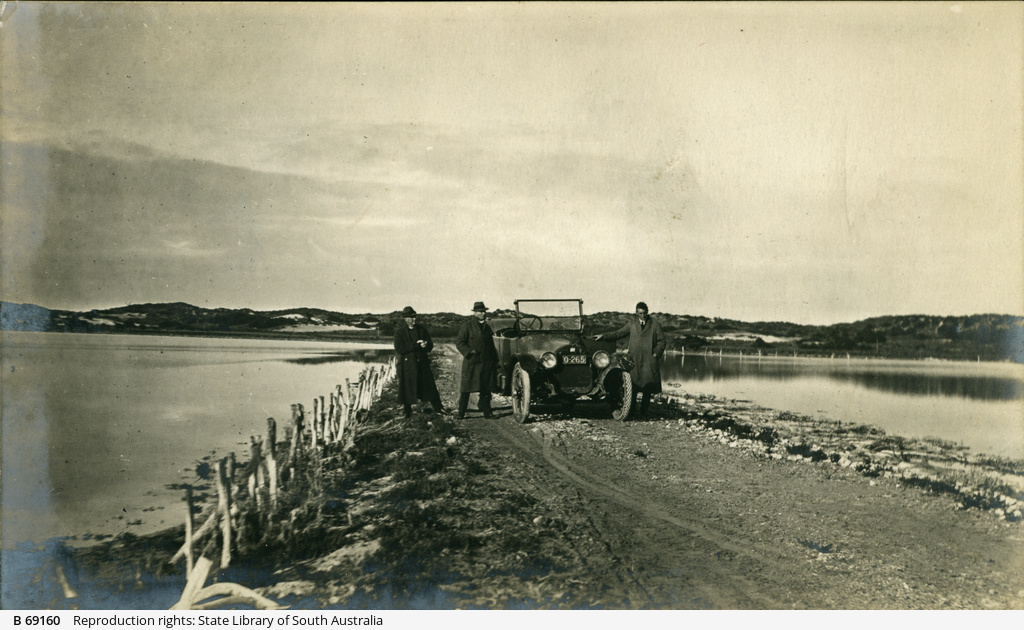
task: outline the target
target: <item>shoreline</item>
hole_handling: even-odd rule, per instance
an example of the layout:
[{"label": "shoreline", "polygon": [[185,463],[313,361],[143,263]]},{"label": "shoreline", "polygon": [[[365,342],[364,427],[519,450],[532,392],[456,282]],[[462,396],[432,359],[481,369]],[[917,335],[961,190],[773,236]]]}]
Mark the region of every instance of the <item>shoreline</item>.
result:
[{"label": "shoreline", "polygon": [[[74,330],[25,330],[24,329],[0,329],[0,333],[14,333],[33,332],[53,334],[96,335],[137,335],[208,338],[231,338],[259,340],[374,343],[390,346],[392,342],[388,333],[383,336],[376,330],[356,331],[291,332],[279,331],[266,332],[177,329],[128,329],[106,330],[100,329],[84,331]],[[798,351],[789,346],[785,350],[773,349],[769,344],[760,355],[755,347],[749,346],[750,351],[745,353],[741,347],[734,344],[716,345],[708,344],[703,350],[667,349],[666,353],[682,355],[736,357],[827,359],[832,360],[868,360],[901,361],[920,363],[956,363],[1024,366],[1024,362],[1016,361],[1010,356],[999,359],[982,359],[977,355],[977,359],[911,354],[904,356],[845,350],[819,351],[805,349]],[[432,337],[435,343],[453,343],[456,337],[438,334]]]},{"label": "shoreline", "polygon": [[269,333],[263,334],[247,332],[195,331],[149,330],[45,331],[17,330],[4,330],[0,332],[19,334],[90,335],[112,335],[166,337],[177,337],[211,339],[221,338],[278,341],[335,342],[356,343],[379,345],[393,349],[391,340],[359,333],[336,332],[332,333]]}]

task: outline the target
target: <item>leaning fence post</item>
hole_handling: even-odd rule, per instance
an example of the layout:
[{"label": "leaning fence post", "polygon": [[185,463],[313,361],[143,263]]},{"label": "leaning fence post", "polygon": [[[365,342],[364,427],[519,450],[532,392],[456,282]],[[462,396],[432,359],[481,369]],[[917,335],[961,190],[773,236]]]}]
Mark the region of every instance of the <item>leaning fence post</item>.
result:
[{"label": "leaning fence post", "polygon": [[345,380],[345,390],[346,406],[348,407],[349,413],[353,413],[354,411],[355,402],[353,396],[353,389],[350,381],[347,377]]},{"label": "leaning fence post", "polygon": [[338,411],[338,418],[337,439],[339,442],[343,440],[349,413],[349,408],[347,390],[343,391],[341,386],[339,383],[336,387],[340,408]]},{"label": "leaning fence post", "polygon": [[201,556],[196,564],[194,570],[189,572],[185,588],[180,599],[175,605],[171,607],[171,610],[186,610],[190,609],[197,594],[204,585],[212,565],[211,561],[205,557]]},{"label": "leaning fence post", "polygon": [[349,406],[342,391],[340,384],[337,388],[337,396],[339,408],[337,414],[337,440],[342,442],[346,426]]},{"label": "leaning fence post", "polygon": [[365,372],[361,374],[357,385],[355,409],[357,413],[363,409],[363,396],[365,384]]}]

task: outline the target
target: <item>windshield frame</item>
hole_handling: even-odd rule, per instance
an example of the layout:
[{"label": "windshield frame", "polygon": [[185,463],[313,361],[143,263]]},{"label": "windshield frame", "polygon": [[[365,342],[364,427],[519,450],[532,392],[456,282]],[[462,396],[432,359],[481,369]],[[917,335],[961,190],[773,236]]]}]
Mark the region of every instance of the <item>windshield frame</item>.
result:
[{"label": "windshield frame", "polygon": [[578,310],[578,314],[570,315],[539,315],[536,317],[545,318],[556,318],[561,321],[576,319],[575,328],[558,328],[550,329],[545,327],[538,330],[532,329],[523,332],[564,332],[567,330],[582,332],[584,328],[583,305],[583,300],[578,298],[553,298],[549,299],[514,299],[516,322],[516,326],[518,329],[520,320],[530,318],[535,316],[529,314],[523,315],[521,308],[521,304],[526,305],[533,303],[562,303],[566,304],[575,303]]}]

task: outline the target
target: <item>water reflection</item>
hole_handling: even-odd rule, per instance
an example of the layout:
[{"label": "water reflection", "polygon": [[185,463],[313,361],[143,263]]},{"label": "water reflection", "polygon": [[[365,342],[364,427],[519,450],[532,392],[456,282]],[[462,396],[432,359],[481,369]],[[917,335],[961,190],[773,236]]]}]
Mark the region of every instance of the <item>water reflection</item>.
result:
[{"label": "water reflection", "polygon": [[394,352],[389,346],[344,343],[51,333],[5,333],[2,357],[2,434],[3,486],[0,530],[4,547],[54,536],[80,536],[151,532],[180,522],[175,509],[182,501],[181,483],[203,486],[213,460],[234,451],[246,452],[250,437],[265,432],[267,418],[289,419],[293,403],[307,404],[349,380],[355,380],[368,365],[385,362]]},{"label": "water reflection", "polygon": [[362,350],[347,352],[340,352],[326,353],[322,355],[290,358],[284,359],[284,362],[299,365],[319,365],[354,361],[374,364],[384,362],[394,354],[393,350],[384,349],[380,350]]},{"label": "water reflection", "polygon": [[1024,381],[1021,377],[1022,366],[1011,364],[978,364],[962,362],[940,362],[790,358],[786,357],[744,357],[709,355],[676,355],[676,361],[670,358],[663,363],[663,380],[688,382],[750,379],[770,381],[783,381],[813,377],[825,381],[849,383],[868,389],[913,396],[934,396],[955,397],[976,400],[1024,400]]}]

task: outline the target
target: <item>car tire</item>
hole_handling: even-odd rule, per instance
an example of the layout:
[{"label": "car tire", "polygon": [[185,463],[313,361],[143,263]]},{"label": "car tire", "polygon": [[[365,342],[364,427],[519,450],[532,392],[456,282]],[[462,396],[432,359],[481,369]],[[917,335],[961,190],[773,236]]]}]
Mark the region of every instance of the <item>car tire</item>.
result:
[{"label": "car tire", "polygon": [[522,368],[520,364],[516,364],[513,370],[511,380],[511,393],[513,416],[516,421],[520,423],[525,423],[529,416],[530,396],[531,390],[530,375]]},{"label": "car tire", "polygon": [[608,399],[613,419],[620,421],[625,421],[629,416],[634,398],[630,372],[622,371],[622,376],[621,385],[618,392],[611,392]]}]

